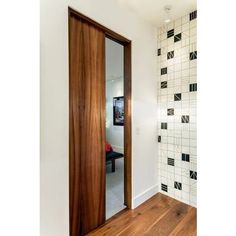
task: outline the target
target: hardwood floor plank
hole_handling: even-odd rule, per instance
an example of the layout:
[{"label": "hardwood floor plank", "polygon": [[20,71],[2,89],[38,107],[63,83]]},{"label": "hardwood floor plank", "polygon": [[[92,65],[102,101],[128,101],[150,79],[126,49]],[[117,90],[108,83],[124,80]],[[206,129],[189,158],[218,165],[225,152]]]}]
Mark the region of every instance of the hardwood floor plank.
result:
[{"label": "hardwood floor plank", "polygon": [[196,234],[196,209],[190,206],[160,193],[158,193],[150,199],[135,209],[131,210],[127,209],[109,219],[106,223],[98,228],[87,235],[92,236],[100,236],[104,235],[111,236],[144,236],[142,235],[151,236],[195,236]]},{"label": "hardwood floor plank", "polygon": [[196,236],[196,226],[197,228],[196,222],[197,212],[196,208],[191,208],[187,215],[184,218],[171,233],[170,236]]},{"label": "hardwood floor plank", "polygon": [[157,194],[144,203],[142,204],[137,208],[133,210],[129,210],[125,211],[122,215],[118,214],[116,217],[116,215],[110,219],[103,225],[94,231],[92,231],[89,235],[88,233],[89,236],[100,235],[109,235],[114,236],[112,235],[117,235],[125,229],[134,223],[138,222],[141,215],[152,208],[152,207],[156,205],[161,206],[161,205],[169,207],[171,206],[173,201],[175,201],[174,199],[168,198],[160,194]]},{"label": "hardwood floor plank", "polygon": [[167,204],[161,201],[158,202],[149,209],[143,213],[141,213],[137,223],[134,220],[131,225],[118,234],[116,234],[120,236],[124,236],[131,235],[129,236],[143,235],[146,230],[154,223],[158,220],[159,220],[167,214],[168,210],[169,209],[177,205],[179,203],[173,199],[169,204]]},{"label": "hardwood floor plank", "polygon": [[191,207],[183,203],[179,202],[177,205],[169,209],[167,214],[162,218],[156,222],[153,226],[146,231],[143,235],[148,236],[169,236],[170,234],[173,230],[178,224],[186,215],[190,209]]}]

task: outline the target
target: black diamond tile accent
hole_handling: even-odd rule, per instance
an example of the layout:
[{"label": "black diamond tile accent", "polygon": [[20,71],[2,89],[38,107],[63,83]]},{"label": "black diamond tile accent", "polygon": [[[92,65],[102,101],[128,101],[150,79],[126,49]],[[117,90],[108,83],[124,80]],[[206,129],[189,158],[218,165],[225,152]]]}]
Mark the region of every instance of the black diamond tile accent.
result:
[{"label": "black diamond tile accent", "polygon": [[160,56],[161,54],[161,49],[160,47],[157,51],[157,55]]},{"label": "black diamond tile accent", "polygon": [[174,184],[174,188],[181,190],[182,190],[182,183],[175,181]]},{"label": "black diamond tile accent", "polygon": [[172,30],[167,31],[167,38],[169,38],[173,36],[174,36],[174,29],[170,29]]},{"label": "black diamond tile accent", "polygon": [[197,172],[193,171],[190,170],[190,178],[193,179],[197,180]]},{"label": "black diamond tile accent", "polygon": [[169,116],[174,115],[174,108],[171,108],[167,109],[167,115]]},{"label": "black diamond tile accent", "polygon": [[167,81],[163,81],[162,83],[161,81],[161,88],[164,89],[162,88],[167,88]]},{"label": "black diamond tile accent", "polygon": [[168,192],[168,186],[164,184],[161,184],[161,187],[162,191]]},{"label": "black diamond tile accent", "polygon": [[167,161],[168,165],[175,166],[175,160],[172,158],[168,158]]},{"label": "black diamond tile accent", "polygon": [[190,52],[189,58],[190,60],[194,60],[197,59],[197,51],[193,51],[195,52]]},{"label": "black diamond tile accent", "polygon": [[180,33],[174,36],[174,42],[177,42],[181,40],[182,38],[182,34]]},{"label": "black diamond tile accent", "polygon": [[194,11],[189,14],[189,19],[190,21],[196,19],[197,17],[197,10]]},{"label": "black diamond tile accent", "polygon": [[181,122],[184,123],[189,123],[189,116],[187,115],[183,115],[181,119]]},{"label": "black diamond tile accent", "polygon": [[161,142],[161,136],[158,136],[158,142]]},{"label": "black diamond tile accent", "polygon": [[167,67],[163,67],[165,68],[161,68],[161,75],[167,74]]},{"label": "black diamond tile accent", "polygon": [[182,161],[190,162],[190,155],[188,154],[182,153]]},{"label": "black diamond tile accent", "polygon": [[197,83],[192,83],[194,84],[190,84],[189,87],[189,91],[192,92],[197,91]]},{"label": "black diamond tile accent", "polygon": [[161,129],[167,129],[167,123],[161,123]]},{"label": "black diamond tile accent", "polygon": [[173,58],[174,58],[174,51],[171,51],[167,53],[167,60]]},{"label": "black diamond tile accent", "polygon": [[176,93],[178,94],[174,94],[174,101],[181,101],[181,97],[182,97],[181,93]]}]

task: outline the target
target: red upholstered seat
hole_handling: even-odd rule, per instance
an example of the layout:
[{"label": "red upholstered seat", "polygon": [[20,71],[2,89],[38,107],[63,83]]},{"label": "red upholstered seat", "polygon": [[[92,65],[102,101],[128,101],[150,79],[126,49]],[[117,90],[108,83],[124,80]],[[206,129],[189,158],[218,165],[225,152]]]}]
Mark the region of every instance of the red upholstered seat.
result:
[{"label": "red upholstered seat", "polygon": [[112,146],[110,145],[111,144],[106,141],[106,152],[110,152],[113,151]]}]

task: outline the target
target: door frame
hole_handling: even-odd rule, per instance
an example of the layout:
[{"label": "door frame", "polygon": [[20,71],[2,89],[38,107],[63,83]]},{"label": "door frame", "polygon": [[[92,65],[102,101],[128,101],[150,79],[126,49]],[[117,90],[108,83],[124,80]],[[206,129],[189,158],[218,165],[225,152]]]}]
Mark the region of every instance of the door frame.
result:
[{"label": "door frame", "polygon": [[128,209],[132,209],[132,123],[131,96],[132,92],[131,81],[132,80],[131,73],[132,69],[131,56],[131,46],[132,42],[128,39],[102,25],[88,17],[69,7],[68,8],[68,14],[69,18],[71,14],[76,16],[80,19],[93,25],[103,31],[106,37],[124,46],[124,157],[125,155],[124,162],[124,203]]}]

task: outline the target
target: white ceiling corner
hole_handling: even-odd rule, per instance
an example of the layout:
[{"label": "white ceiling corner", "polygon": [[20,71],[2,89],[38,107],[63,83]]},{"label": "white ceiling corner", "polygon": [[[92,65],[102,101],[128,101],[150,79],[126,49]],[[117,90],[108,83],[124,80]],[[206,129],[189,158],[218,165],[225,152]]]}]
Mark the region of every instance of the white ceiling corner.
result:
[{"label": "white ceiling corner", "polygon": [[166,15],[164,9],[165,6],[169,5],[171,6],[170,17],[171,20],[174,20],[191,12],[197,9],[197,0],[117,0],[121,3],[120,4],[124,5],[133,11],[137,14],[144,19],[148,21],[152,24],[159,27],[165,24],[164,22]]}]

